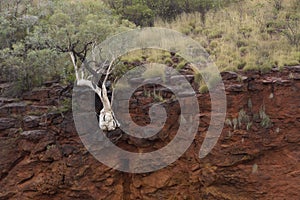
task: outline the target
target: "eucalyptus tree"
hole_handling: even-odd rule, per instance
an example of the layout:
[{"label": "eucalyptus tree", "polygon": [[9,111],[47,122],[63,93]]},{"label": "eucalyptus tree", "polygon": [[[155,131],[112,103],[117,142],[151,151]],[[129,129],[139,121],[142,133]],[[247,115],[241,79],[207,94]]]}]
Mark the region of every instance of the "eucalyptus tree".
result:
[{"label": "eucalyptus tree", "polygon": [[[102,63],[98,63],[100,69],[105,76],[101,79],[96,71],[93,69],[85,62],[88,55],[94,53],[93,51],[94,47],[109,36],[134,27],[134,25],[128,21],[119,19],[119,17],[112,14],[108,8],[100,1],[86,0],[88,1],[80,1],[75,3],[67,1],[58,2],[53,14],[40,22],[39,26],[37,26],[32,36],[37,46],[45,46],[58,52],[68,55],[72,63],[75,73],[75,81],[78,86],[89,87],[96,93],[102,102],[103,108],[100,113],[99,121],[99,125],[102,130],[109,131],[115,130],[118,126],[118,122],[115,120],[111,105],[111,101],[108,96],[106,84],[113,68],[113,62],[108,63],[105,61]],[[100,84],[96,80],[100,80]]]}]

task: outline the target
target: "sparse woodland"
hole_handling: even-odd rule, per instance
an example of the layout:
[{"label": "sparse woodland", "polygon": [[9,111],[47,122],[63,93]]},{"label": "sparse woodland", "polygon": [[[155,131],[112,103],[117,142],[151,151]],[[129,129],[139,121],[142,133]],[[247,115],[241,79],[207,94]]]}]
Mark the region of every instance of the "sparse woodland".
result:
[{"label": "sparse woodland", "polygon": [[[76,64],[80,65],[90,51],[93,44],[99,43],[109,36],[119,32],[139,27],[152,26],[170,28],[178,31],[191,37],[197,41],[205,48],[221,71],[258,70],[265,73],[276,67],[280,69],[284,66],[300,64],[300,3],[296,0],[243,0],[212,1],[202,0],[175,0],[171,1],[135,0],[119,0],[115,1],[107,0],[100,1],[96,0],[75,1],[71,0],[54,1],[36,0],[1,0],[0,7],[0,42],[1,46],[0,53],[0,77],[2,82],[13,82],[14,86],[10,91],[6,91],[8,95],[18,96],[23,91],[29,90],[50,80],[58,80],[65,83],[73,83],[75,75],[69,52],[74,54]],[[116,65],[120,66],[119,72],[124,72],[129,65],[145,60],[149,62],[158,61],[164,63],[168,63],[179,69],[187,65],[184,60],[173,64],[170,55],[159,52],[148,54],[145,59],[141,52],[134,52],[119,59]]]}]

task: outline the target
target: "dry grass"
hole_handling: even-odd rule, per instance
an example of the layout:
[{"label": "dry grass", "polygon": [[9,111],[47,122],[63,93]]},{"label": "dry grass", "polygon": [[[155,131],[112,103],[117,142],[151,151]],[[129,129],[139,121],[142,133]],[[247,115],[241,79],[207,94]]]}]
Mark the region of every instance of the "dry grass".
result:
[{"label": "dry grass", "polygon": [[207,51],[220,69],[234,71],[239,69],[250,70],[260,70],[267,73],[272,67],[281,67],[287,65],[295,65],[300,64],[300,55],[299,46],[292,44],[286,35],[277,30],[271,30],[268,24],[273,21],[281,22],[285,20],[288,13],[298,16],[299,18],[294,19],[292,26],[293,30],[300,36],[300,15],[299,17],[300,10],[294,10],[293,4],[297,0],[283,0],[282,3],[283,8],[277,12],[275,8],[274,1],[264,0],[255,0],[251,1],[244,1],[233,4],[228,7],[218,11],[210,11],[207,15],[205,25],[201,21],[200,13],[186,14],[179,15],[176,20],[170,23],[157,19],[155,25],[157,27],[164,27],[176,30],[191,37],[200,43]]}]

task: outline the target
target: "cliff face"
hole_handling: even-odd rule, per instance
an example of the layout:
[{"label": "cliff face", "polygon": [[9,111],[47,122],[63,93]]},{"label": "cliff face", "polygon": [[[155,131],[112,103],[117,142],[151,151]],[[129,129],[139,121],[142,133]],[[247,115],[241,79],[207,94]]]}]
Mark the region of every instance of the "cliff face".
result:
[{"label": "cliff face", "polygon": [[[287,68],[281,72],[277,71],[262,75],[253,72],[240,75],[228,72],[222,74],[226,89],[228,109],[227,118],[223,132],[212,152],[202,160],[198,158],[199,150],[204,138],[210,119],[210,101],[209,94],[198,94],[201,121],[198,133],[193,143],[186,153],[178,160],[169,166],[153,173],[137,174],[124,173],[108,168],[99,162],[86,150],[78,136],[74,125],[71,112],[66,111],[69,104],[64,99],[68,99],[68,90],[57,84],[49,84],[43,88],[24,94],[21,100],[0,98],[0,199],[44,199],[85,199],[219,199],[300,199],[300,193],[300,82],[300,66]],[[147,151],[162,147],[168,143],[176,133],[176,126],[170,126],[154,140],[135,141],[133,138],[123,137],[117,142],[119,146],[135,151]],[[137,92],[135,98],[140,100],[131,103],[132,116],[137,123],[141,124],[150,119],[142,113],[140,106],[152,102]],[[172,103],[164,105],[171,112],[177,112],[178,105]],[[170,122],[177,121],[176,115],[171,115]]]}]

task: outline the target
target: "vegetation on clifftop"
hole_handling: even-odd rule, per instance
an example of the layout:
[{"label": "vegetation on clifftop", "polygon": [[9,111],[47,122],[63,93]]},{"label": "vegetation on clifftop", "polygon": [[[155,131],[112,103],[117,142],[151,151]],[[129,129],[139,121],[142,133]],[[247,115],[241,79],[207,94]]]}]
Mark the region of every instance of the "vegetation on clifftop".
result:
[{"label": "vegetation on clifftop", "polygon": [[110,35],[129,29],[134,28],[134,24],[115,15],[112,15],[110,10],[103,2],[96,0],[74,1],[65,0],[59,1],[36,1],[23,0],[19,1],[3,1],[0,5],[0,42],[1,46],[0,53],[0,81],[10,81],[15,83],[13,90],[14,96],[23,91],[31,89],[36,86],[40,86],[46,81],[56,79],[66,82],[72,83],[74,74],[72,64],[67,53],[71,51],[76,52],[76,56],[82,58],[91,48],[92,43],[97,42],[99,43]]},{"label": "vegetation on clifftop", "polygon": [[177,30],[193,38],[200,43],[208,51],[219,68],[223,70],[235,71],[240,69],[247,70],[259,70],[263,72],[267,72],[273,67],[281,67],[289,65],[296,65],[300,64],[300,1],[296,0],[254,0],[250,1],[239,1],[230,5],[220,10],[211,10],[206,15],[205,21],[201,21],[201,13],[183,14],[177,16],[175,20],[171,22],[167,22],[161,19],[155,21],[155,26],[160,27],[165,27]]},{"label": "vegetation on clifftop", "polygon": [[[166,1],[140,0],[134,0],[130,1],[122,0],[113,1],[109,0],[100,1],[96,0],[38,0],[2,0],[0,4],[0,82],[13,82],[15,86],[12,91],[14,95],[41,85],[46,81],[55,79],[65,82],[73,83],[74,78],[72,64],[66,52],[74,51],[79,58],[85,53],[91,49],[91,42],[99,43],[109,36],[119,32],[141,26],[152,26],[170,28],[181,32],[191,37],[200,43],[207,51],[220,69],[232,71],[243,70],[259,70],[263,73],[267,72],[274,67],[280,68],[287,65],[300,65],[300,0],[231,0],[221,1],[199,0],[170,0]],[[159,51],[143,56],[142,51],[125,55],[119,64],[121,72],[125,66],[132,66],[142,61],[152,62],[157,61],[180,70],[186,67],[187,63],[180,58],[172,57],[164,52]]]}]

